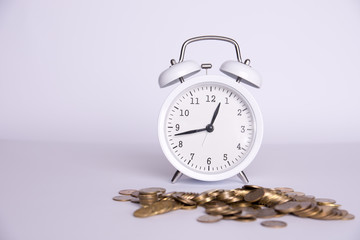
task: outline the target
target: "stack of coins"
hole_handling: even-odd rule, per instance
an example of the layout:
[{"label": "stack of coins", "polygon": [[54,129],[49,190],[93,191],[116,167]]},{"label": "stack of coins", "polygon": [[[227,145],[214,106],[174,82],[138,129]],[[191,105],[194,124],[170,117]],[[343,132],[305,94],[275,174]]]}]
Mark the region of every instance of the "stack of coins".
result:
[{"label": "stack of coins", "polygon": [[141,205],[146,206],[150,205],[158,201],[158,194],[160,193],[164,193],[166,190],[163,188],[146,188],[139,190],[138,198]]},{"label": "stack of coins", "polygon": [[[291,215],[303,218],[308,218],[324,220],[349,220],[354,219],[354,215],[350,214],[345,210],[339,209],[340,205],[333,199],[319,198],[299,192],[295,192],[292,188],[286,188],[284,187],[272,189],[253,185],[244,185],[243,187],[230,190],[218,189],[209,190],[201,193],[175,192],[166,193],[165,188],[145,188],[138,191],[133,189],[120,190],[120,196],[115,196],[112,200],[119,201],[130,201],[134,203],[140,203],[141,207],[134,212],[134,216],[143,218],[161,214],[181,209],[185,210],[194,209],[200,206],[205,209],[206,215],[197,218],[199,222],[216,222],[222,220],[234,220],[244,222],[254,221],[259,218],[261,219],[276,218],[286,215]],[[260,224],[265,227],[279,228],[287,226],[286,222],[271,220],[269,221],[264,221]]]}]

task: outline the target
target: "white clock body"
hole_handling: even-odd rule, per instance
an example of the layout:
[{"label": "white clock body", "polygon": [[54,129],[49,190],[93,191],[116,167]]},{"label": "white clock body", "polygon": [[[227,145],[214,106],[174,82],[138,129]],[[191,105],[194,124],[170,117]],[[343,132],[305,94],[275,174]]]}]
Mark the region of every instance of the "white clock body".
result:
[{"label": "white clock body", "polygon": [[[261,145],[263,133],[263,122],[260,110],[255,100],[248,90],[239,83],[228,77],[217,75],[204,75],[191,78],[174,89],[164,103],[159,116],[158,129],[159,140],[164,154],[173,166],[182,173],[192,178],[207,181],[216,181],[231,177],[243,171],[254,159]],[[212,129],[206,128],[213,120]]]}]

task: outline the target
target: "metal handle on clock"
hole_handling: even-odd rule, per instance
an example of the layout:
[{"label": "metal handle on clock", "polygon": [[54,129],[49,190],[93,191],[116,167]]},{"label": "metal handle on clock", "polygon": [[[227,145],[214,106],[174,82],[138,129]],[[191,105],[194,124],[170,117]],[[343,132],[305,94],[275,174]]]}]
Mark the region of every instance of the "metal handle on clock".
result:
[{"label": "metal handle on clock", "polygon": [[234,45],[237,57],[238,62],[240,62],[242,63],[241,53],[240,52],[240,48],[238,44],[235,40],[232,39],[227,37],[211,35],[206,35],[208,36],[200,36],[192,38],[189,39],[184,42],[181,49],[179,60],[179,62],[183,62],[184,58],[185,52],[187,45],[193,42],[207,40],[218,40],[228,42]]}]

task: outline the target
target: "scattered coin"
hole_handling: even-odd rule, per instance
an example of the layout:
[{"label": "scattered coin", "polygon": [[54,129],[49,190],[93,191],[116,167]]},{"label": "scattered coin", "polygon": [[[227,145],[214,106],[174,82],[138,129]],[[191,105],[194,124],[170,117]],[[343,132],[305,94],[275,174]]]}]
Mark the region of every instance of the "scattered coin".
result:
[{"label": "scattered coin", "polygon": [[276,205],[274,209],[280,212],[285,213],[290,213],[299,210],[301,206],[300,207],[300,202],[290,201],[289,202],[281,203],[283,204]]},{"label": "scattered coin", "polygon": [[245,195],[244,200],[248,202],[254,202],[258,201],[264,196],[265,192],[263,188],[258,188],[254,190],[253,190],[247,194]]},{"label": "scattered coin", "polygon": [[301,192],[286,192],[286,195],[290,197],[299,196],[305,196],[305,194]]},{"label": "scattered coin", "polygon": [[240,219],[249,218],[256,218],[257,215],[259,210],[257,209],[255,209],[251,207],[244,207],[246,208],[242,208],[242,210],[241,214],[238,214],[238,218]]},{"label": "scattered coin", "polygon": [[130,189],[124,189],[126,190],[121,190],[120,189],[119,194],[124,195],[130,195],[138,190]]},{"label": "scattered coin", "polygon": [[274,228],[282,228],[287,226],[287,223],[282,221],[270,220],[269,221],[265,221],[261,222],[261,225],[265,227]]},{"label": "scattered coin", "polygon": [[122,196],[117,196],[113,197],[113,200],[118,201],[130,201],[134,198],[133,197],[126,195]]},{"label": "scattered coin", "polygon": [[137,198],[132,198],[130,201],[133,203],[140,203],[139,199]]},{"label": "scattered coin", "polygon": [[261,218],[270,218],[277,217],[277,212],[272,208],[262,208],[264,209],[260,209],[257,214],[256,217]]},{"label": "scattered coin", "polygon": [[144,194],[165,193],[166,189],[158,187],[149,187],[151,188],[146,188],[139,190],[140,195],[141,194]]},{"label": "scattered coin", "polygon": [[134,212],[134,216],[137,217],[142,218],[151,216],[152,212],[152,209],[149,207],[144,207],[140,208]]},{"label": "scattered coin", "polygon": [[327,198],[315,198],[315,200],[319,205],[323,205],[334,204],[337,202],[335,200]]},{"label": "scattered coin", "polygon": [[305,196],[300,196],[297,195],[292,197],[293,199],[294,200],[300,202],[305,202],[312,201],[314,200]]},{"label": "scattered coin", "polygon": [[204,215],[199,217],[198,216],[197,221],[205,223],[212,223],[220,221],[223,217],[222,215]]},{"label": "scattered coin", "polygon": [[139,197],[139,191],[134,191],[136,192],[132,192],[130,195],[137,198]]},{"label": "scattered coin", "polygon": [[348,214],[343,218],[341,219],[345,220],[352,220],[356,217],[352,214]]},{"label": "scattered coin", "polygon": [[274,189],[277,190],[278,190],[285,193],[288,192],[294,192],[294,189],[287,187],[278,187]]}]

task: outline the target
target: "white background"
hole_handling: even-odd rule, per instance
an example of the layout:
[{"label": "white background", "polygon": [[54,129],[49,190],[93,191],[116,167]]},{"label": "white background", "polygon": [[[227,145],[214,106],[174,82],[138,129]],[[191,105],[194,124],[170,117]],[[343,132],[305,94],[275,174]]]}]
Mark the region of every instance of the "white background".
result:
[{"label": "white background", "polygon": [[[263,89],[251,89],[263,112],[265,123],[265,143],[315,142],[347,142],[360,141],[359,87],[360,65],[360,1],[221,1],[119,1],[44,1],[5,1],[0,2],[0,137],[4,139],[25,139],[104,142],[157,142],[156,129],[158,112],[171,88],[159,89],[157,81],[158,75],[168,67],[171,58],[178,59],[181,45],[187,38],[207,34],[225,35],[238,41],[244,58],[252,59],[252,66],[263,75]],[[233,46],[225,43],[206,42],[190,44],[185,58],[194,60],[200,63],[211,62],[215,67],[210,73],[216,74],[221,63],[235,57]]]},{"label": "white background", "polygon": [[[52,0],[2,0],[0,7],[0,239],[117,239],[123,236],[134,239],[162,235],[176,239],[192,236],[208,238],[244,237],[252,239],[264,237],[286,239],[302,236],[308,239],[360,239],[359,227],[358,190],[360,143],[360,93],[360,2],[355,0],[329,1],[239,1],[168,1]],[[195,222],[196,217],[204,213],[201,209],[191,212],[174,213],[156,218],[139,220],[131,216],[136,206],[114,202],[110,199],[121,189],[160,186],[173,190],[200,192],[212,188],[236,188],[241,184],[235,178],[220,182],[204,183],[183,177],[176,186],[168,183],[173,169],[163,156],[157,140],[157,117],[162,104],[173,87],[159,89],[157,81],[159,74],[168,67],[171,58],[178,59],[181,45],[188,38],[208,34],[222,35],[238,40],[243,58],[250,58],[252,65],[263,77],[263,89],[249,89],[258,101],[264,117],[264,144],[253,164],[247,170],[251,183],[268,187],[289,186],[316,196],[336,198],[343,207],[356,215],[357,220],[346,222],[322,222],[288,217],[289,228],[273,231],[260,227],[258,221],[245,225],[229,222],[208,226]],[[221,42],[206,42],[189,45],[185,58],[213,64],[212,74],[220,74],[217,70],[222,62],[236,57],[232,45]]]}]

